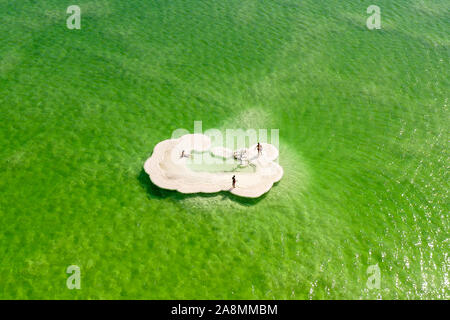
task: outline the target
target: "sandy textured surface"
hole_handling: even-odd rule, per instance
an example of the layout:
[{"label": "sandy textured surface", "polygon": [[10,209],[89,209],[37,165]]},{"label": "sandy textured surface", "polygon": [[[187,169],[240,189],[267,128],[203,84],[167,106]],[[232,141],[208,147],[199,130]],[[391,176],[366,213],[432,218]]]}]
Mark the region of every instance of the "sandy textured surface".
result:
[{"label": "sandy textured surface", "polygon": [[[248,165],[253,168],[252,172],[223,172],[193,171],[188,167],[189,156],[181,157],[182,151],[188,156],[193,152],[210,153],[218,159],[229,159],[233,157],[233,150],[220,147],[210,149],[211,142],[209,137],[201,134],[189,134],[177,139],[164,140],[156,145],[150,158],[145,161],[144,168],[154,184],[165,189],[176,190],[183,193],[212,193],[222,191],[228,191],[238,196],[256,198],[269,191],[275,182],[279,181],[283,174],[283,168],[274,161],[278,158],[278,150],[274,145],[262,143],[263,151],[259,157],[255,145],[247,149]],[[236,176],[236,187],[232,188],[232,175]],[[239,161],[235,165],[238,167]]]}]

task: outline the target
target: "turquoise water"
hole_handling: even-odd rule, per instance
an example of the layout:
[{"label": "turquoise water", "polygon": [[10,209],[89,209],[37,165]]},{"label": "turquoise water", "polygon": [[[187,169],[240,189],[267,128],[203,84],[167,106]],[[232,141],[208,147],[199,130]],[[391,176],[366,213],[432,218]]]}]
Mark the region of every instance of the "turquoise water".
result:
[{"label": "turquoise water", "polygon": [[[82,10],[81,30],[66,29],[66,4],[56,1],[0,1],[0,248],[0,299],[261,299],[449,299],[448,254],[449,219],[448,184],[449,1],[375,1],[381,9],[381,30],[366,29],[367,10],[372,1],[255,0],[77,1]],[[170,138],[176,128],[193,129],[194,120],[201,120],[204,128],[263,128],[280,130],[280,159],[286,175],[268,194],[256,200],[246,200],[224,193],[209,195],[184,195],[154,187],[141,167],[159,141]],[[81,267],[81,291],[66,288],[68,265]],[[368,289],[368,267],[378,264],[380,271],[380,288]]]},{"label": "turquoise water", "polygon": [[194,153],[196,152],[190,154],[190,156],[186,162],[186,166],[191,170],[195,172],[212,172],[216,173],[231,172],[248,173],[252,173],[256,171],[256,166],[252,164],[247,164],[247,162],[243,162],[242,165],[239,160],[229,159],[225,159],[221,157],[217,157],[213,155],[208,152],[200,153]]}]

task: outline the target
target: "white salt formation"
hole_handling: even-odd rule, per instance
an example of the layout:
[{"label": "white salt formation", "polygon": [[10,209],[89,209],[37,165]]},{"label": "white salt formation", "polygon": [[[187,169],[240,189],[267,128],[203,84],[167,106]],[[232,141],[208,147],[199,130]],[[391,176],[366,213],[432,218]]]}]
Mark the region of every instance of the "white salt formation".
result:
[{"label": "white salt formation", "polygon": [[[187,134],[178,139],[164,140],[156,145],[150,158],[145,161],[144,168],[153,183],[161,188],[178,191],[182,193],[213,193],[221,191],[228,191],[238,196],[256,198],[269,191],[273,184],[281,179],[283,172],[282,167],[275,162],[279,154],[278,149],[271,144],[261,143],[263,152],[259,155],[255,145],[247,149],[232,150],[221,147],[211,148],[211,141],[208,136],[201,134]],[[196,163],[201,170],[193,170],[189,163]],[[248,166],[252,170],[238,171],[244,165]],[[236,179],[236,186],[232,189],[232,178],[234,174]],[[215,170],[211,172],[211,161],[213,161]],[[209,157],[201,157],[209,152]],[[232,170],[227,170],[231,164]]]}]

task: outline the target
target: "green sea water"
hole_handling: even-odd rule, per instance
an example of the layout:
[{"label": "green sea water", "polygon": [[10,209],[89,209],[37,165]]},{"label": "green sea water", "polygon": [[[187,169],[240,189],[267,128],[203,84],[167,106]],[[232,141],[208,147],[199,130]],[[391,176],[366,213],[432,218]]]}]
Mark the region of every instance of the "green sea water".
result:
[{"label": "green sea water", "polygon": [[[66,9],[72,2],[49,0],[0,1],[0,299],[438,299],[449,299],[449,147],[449,2],[445,0],[359,1],[327,0],[132,0],[81,0],[81,30],[68,30]],[[194,120],[202,121],[203,129],[256,128],[279,129],[280,164],[284,169],[284,178],[258,200],[247,200],[227,194],[185,195],[155,187],[141,167],[159,141],[170,138],[176,128],[193,129]],[[374,4],[381,8],[381,30],[366,28],[367,6]],[[66,268],[72,264],[81,268],[81,290],[68,290]],[[380,269],[380,288],[367,286],[374,264]]]}]

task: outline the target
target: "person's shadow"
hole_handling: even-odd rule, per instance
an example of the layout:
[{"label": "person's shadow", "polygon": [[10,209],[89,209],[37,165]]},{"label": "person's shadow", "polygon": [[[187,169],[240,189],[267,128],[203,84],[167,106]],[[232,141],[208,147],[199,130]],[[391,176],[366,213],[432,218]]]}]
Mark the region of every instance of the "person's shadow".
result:
[{"label": "person's shadow", "polygon": [[233,194],[227,191],[222,191],[215,193],[200,193],[186,194],[178,192],[178,191],[162,189],[155,185],[150,179],[150,178],[143,168],[141,170],[138,179],[139,182],[146,192],[150,200],[151,199],[164,199],[168,198],[178,200],[200,197],[205,198],[212,198],[220,195],[223,199],[228,198],[242,205],[251,206],[256,204],[266,197],[267,193],[257,198],[250,198],[240,197]]}]

